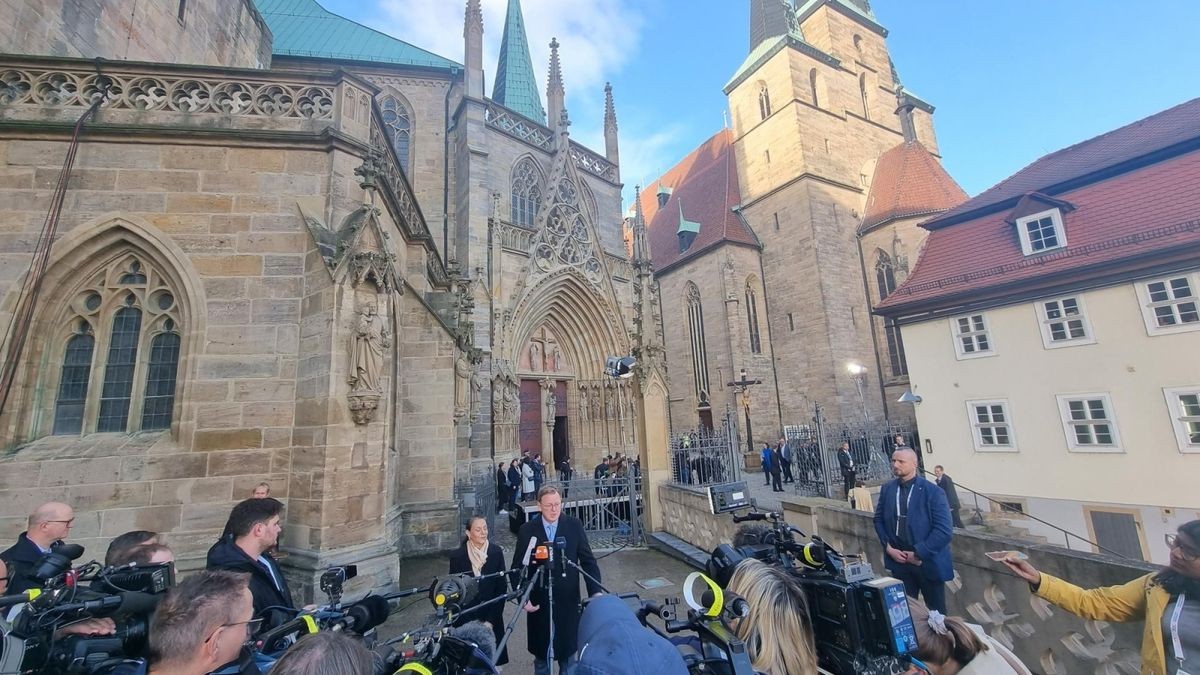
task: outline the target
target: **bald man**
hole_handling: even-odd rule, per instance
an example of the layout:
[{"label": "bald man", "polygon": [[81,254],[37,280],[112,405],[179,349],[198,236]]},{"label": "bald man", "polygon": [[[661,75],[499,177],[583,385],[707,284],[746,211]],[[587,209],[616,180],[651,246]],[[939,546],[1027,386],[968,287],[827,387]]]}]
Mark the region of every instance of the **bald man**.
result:
[{"label": "bald man", "polygon": [[28,589],[41,587],[41,583],[32,576],[41,558],[53,548],[61,543],[69,534],[75,518],[73,509],[64,503],[51,502],[40,506],[29,516],[27,530],[19,535],[17,542],[11,547],[0,554],[0,558],[7,564],[9,580],[7,592],[11,594],[23,592]]},{"label": "bald man", "polygon": [[894,480],[882,485],[874,516],[874,525],[879,539],[885,550],[884,565],[891,575],[904,582],[907,594],[912,597],[922,597],[929,608],[945,613],[945,582],[953,578],[950,544],[952,531],[951,516],[945,493],[935,484],[919,475],[917,454],[910,448],[898,448],[893,452],[891,463]]}]

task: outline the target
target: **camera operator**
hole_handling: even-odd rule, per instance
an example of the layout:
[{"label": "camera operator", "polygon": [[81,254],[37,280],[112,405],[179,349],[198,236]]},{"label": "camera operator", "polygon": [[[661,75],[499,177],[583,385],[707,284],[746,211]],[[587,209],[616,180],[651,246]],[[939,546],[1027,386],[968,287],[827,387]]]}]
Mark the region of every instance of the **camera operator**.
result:
[{"label": "camera operator", "polygon": [[603,595],[590,600],[580,619],[578,637],[580,647],[572,662],[571,672],[577,675],[636,675],[644,673],[659,675],[688,675],[687,664],[674,644],[644,627],[629,607],[617,596]]},{"label": "camera operator", "polygon": [[105,567],[113,567],[124,563],[115,562],[119,559],[127,557],[130,551],[141,546],[159,543],[157,533],[152,531],[136,530],[119,535],[111,541],[106,552],[104,563]]},{"label": "camera operator", "polygon": [[[535,675],[550,675],[553,666],[547,659],[550,643],[551,620],[546,585],[553,584],[554,602],[553,606],[555,638],[553,646],[554,654],[562,672],[569,657],[575,652],[580,615],[580,575],[576,568],[560,561],[562,557],[575,562],[592,578],[585,580],[589,596],[600,593],[600,571],[582,523],[578,518],[562,515],[562,500],[558,487],[547,485],[538,491],[539,517],[532,519],[521,527],[511,567],[520,569],[524,553],[532,540],[539,544],[546,543],[557,549],[555,564],[543,573],[549,575],[549,584],[541,585],[534,591],[524,609],[528,614],[528,650],[535,658]],[[562,539],[563,547],[555,546]]]},{"label": "camera operator", "polygon": [[[287,620],[291,615],[285,610],[296,609],[287,584],[277,562],[265,553],[278,542],[283,504],[274,498],[250,498],[237,504],[232,511],[227,526],[231,533],[230,537],[222,537],[207,553],[207,569],[249,573],[249,590],[253,598],[254,616],[264,619],[265,627],[271,628]],[[274,608],[281,611],[267,611]]]},{"label": "camera operator", "polygon": [[32,575],[42,557],[64,541],[68,535],[73,524],[75,516],[72,508],[66,504],[55,502],[49,502],[38,507],[28,518],[27,530],[19,535],[16,543],[0,555],[9,569],[8,593],[19,593],[29,589],[42,587],[40,583]]},{"label": "camera operator", "polygon": [[769,675],[811,675],[817,672],[817,661],[810,615],[805,591],[793,576],[786,571],[754,559],[747,559],[737,565],[726,590],[744,599],[749,610],[747,615],[735,621],[731,628],[746,645],[755,671]]},{"label": "camera operator", "polygon": [[373,675],[375,671],[374,656],[363,645],[361,640],[340,632],[324,631],[303,636],[270,668],[271,675]]},{"label": "camera operator", "polygon": [[154,615],[149,629],[151,656],[148,671],[141,661],[127,661],[111,671],[111,675],[203,675],[237,659],[243,644],[256,629],[257,620],[253,618],[253,607],[245,574],[221,571],[200,571],[169,590]]}]

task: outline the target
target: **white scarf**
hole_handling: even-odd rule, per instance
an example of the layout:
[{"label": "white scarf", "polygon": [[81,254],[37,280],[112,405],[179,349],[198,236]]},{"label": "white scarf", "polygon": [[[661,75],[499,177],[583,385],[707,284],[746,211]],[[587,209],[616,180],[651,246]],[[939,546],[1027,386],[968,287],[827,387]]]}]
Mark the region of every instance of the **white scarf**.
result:
[{"label": "white scarf", "polygon": [[488,543],[486,540],[481,547],[477,547],[468,539],[466,547],[474,576],[481,576],[483,567],[487,561]]}]

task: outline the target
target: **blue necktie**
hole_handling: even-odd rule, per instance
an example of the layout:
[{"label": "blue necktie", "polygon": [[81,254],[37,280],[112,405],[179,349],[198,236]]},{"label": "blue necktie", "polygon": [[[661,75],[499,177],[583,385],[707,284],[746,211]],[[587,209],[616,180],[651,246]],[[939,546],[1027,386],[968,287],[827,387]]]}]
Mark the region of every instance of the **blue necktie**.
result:
[{"label": "blue necktie", "polygon": [[552,543],[555,542],[555,535],[557,523],[549,523],[546,525],[546,529],[547,541]]}]

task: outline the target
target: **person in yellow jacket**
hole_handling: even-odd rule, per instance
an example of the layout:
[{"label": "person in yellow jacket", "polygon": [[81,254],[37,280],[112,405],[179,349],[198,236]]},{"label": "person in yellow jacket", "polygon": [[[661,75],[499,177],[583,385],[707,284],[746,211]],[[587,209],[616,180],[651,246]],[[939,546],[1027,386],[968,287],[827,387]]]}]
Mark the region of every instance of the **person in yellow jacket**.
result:
[{"label": "person in yellow jacket", "polygon": [[1066,581],[1040,572],[1026,561],[1011,556],[1002,561],[1010,570],[1029,583],[1034,593],[1076,615],[1093,620],[1123,622],[1141,620],[1145,621],[1141,654],[1143,675],[1195,675],[1200,672],[1200,519],[1180,525],[1177,532],[1166,537],[1170,552],[1170,565],[1161,571],[1143,576],[1121,585],[1085,590]]}]

